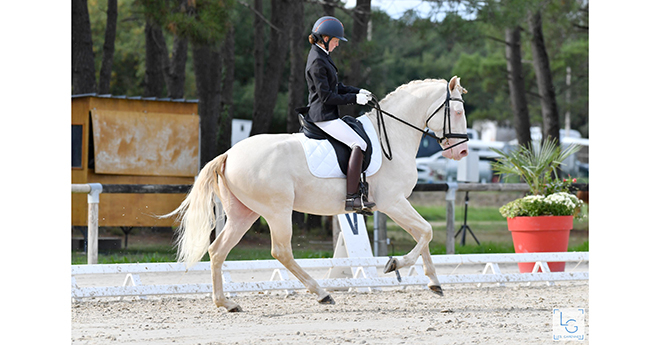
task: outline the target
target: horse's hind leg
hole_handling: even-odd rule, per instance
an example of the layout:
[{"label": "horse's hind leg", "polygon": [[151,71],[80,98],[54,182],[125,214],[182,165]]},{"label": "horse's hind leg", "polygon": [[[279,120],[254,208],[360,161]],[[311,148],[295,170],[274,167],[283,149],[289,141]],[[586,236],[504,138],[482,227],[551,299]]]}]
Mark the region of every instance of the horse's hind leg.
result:
[{"label": "horse's hind leg", "polygon": [[264,216],[269,225],[270,229],[272,245],[271,253],[273,257],[279,261],[307,287],[310,292],[315,293],[318,297],[318,302],[324,304],[334,304],[334,301],[328,292],[324,289],[306,272],[296,263],[293,256],[291,244],[292,234],[292,229],[291,212],[286,213],[279,213],[275,215]]},{"label": "horse's hind leg", "polygon": [[425,275],[430,279],[428,286],[432,291],[440,295],[443,294],[432,260],[429,249],[429,244],[432,239],[433,234],[431,225],[413,208],[406,199],[401,200],[393,207],[384,212],[406,231],[411,234],[417,242],[416,246],[407,254],[402,257],[400,262],[394,258],[390,260],[386,266],[385,273],[391,272],[398,268],[407,267],[412,265],[416,262],[420,255],[422,256]]},{"label": "horse's hind leg", "polygon": [[217,307],[224,307],[230,312],[243,311],[238,304],[226,298],[223,292],[222,271],[221,273],[222,266],[229,252],[240,240],[254,222],[258,219],[259,215],[255,213],[244,205],[232,195],[229,195],[229,203],[226,207],[227,220],[222,230],[210,246],[208,250],[211,262],[211,266],[213,289],[212,298]]}]

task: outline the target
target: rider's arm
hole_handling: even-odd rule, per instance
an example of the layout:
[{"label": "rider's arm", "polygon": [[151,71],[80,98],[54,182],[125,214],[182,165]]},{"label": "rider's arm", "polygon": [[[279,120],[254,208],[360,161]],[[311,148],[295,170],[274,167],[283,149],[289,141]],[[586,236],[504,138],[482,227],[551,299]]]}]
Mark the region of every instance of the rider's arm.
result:
[{"label": "rider's arm", "polygon": [[[336,92],[330,87],[327,75],[328,71],[327,67],[316,60],[311,67],[309,72],[315,86],[316,92],[319,96],[322,103],[330,105],[343,105],[356,103],[356,93],[360,91],[358,89],[353,93],[346,93]],[[340,87],[347,88],[343,84],[338,83],[337,88],[338,92]]]}]

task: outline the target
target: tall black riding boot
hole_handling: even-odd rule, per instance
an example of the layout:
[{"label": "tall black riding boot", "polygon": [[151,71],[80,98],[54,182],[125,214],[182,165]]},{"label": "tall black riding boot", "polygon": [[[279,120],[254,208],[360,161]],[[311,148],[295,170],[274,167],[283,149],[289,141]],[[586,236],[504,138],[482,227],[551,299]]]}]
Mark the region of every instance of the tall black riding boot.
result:
[{"label": "tall black riding boot", "polygon": [[348,164],[347,173],[347,194],[345,202],[345,210],[355,212],[371,212],[371,208],[376,207],[375,203],[367,201],[367,195],[361,196],[358,190],[359,188],[360,177],[363,159],[363,153],[359,146],[352,147],[352,149]]}]

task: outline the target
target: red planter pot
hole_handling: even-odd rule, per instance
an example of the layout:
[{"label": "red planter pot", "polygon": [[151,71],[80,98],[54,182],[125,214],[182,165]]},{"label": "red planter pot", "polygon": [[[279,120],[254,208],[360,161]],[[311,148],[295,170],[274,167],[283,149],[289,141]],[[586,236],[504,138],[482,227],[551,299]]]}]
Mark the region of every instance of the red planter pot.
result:
[{"label": "red planter pot", "polygon": [[[573,216],[539,216],[537,217],[516,217],[507,219],[509,231],[511,232],[516,253],[549,252],[567,252],[570,231],[573,227]],[[565,267],[565,262],[552,262],[547,264],[552,272],[563,272]],[[521,273],[527,273],[532,271],[535,263],[519,263],[519,269]]]}]

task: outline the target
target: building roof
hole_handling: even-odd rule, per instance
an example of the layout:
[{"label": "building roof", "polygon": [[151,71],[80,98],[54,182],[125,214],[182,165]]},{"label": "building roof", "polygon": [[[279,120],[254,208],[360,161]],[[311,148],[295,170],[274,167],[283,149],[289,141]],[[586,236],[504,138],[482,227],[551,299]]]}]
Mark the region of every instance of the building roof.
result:
[{"label": "building roof", "polygon": [[175,102],[192,103],[198,103],[198,99],[190,99],[180,98],[176,99],[168,98],[146,97],[140,96],[113,95],[109,94],[104,94],[100,95],[96,93],[88,93],[84,94],[80,94],[72,95],[71,98],[92,97],[106,98],[119,99],[137,100],[158,101]]}]

